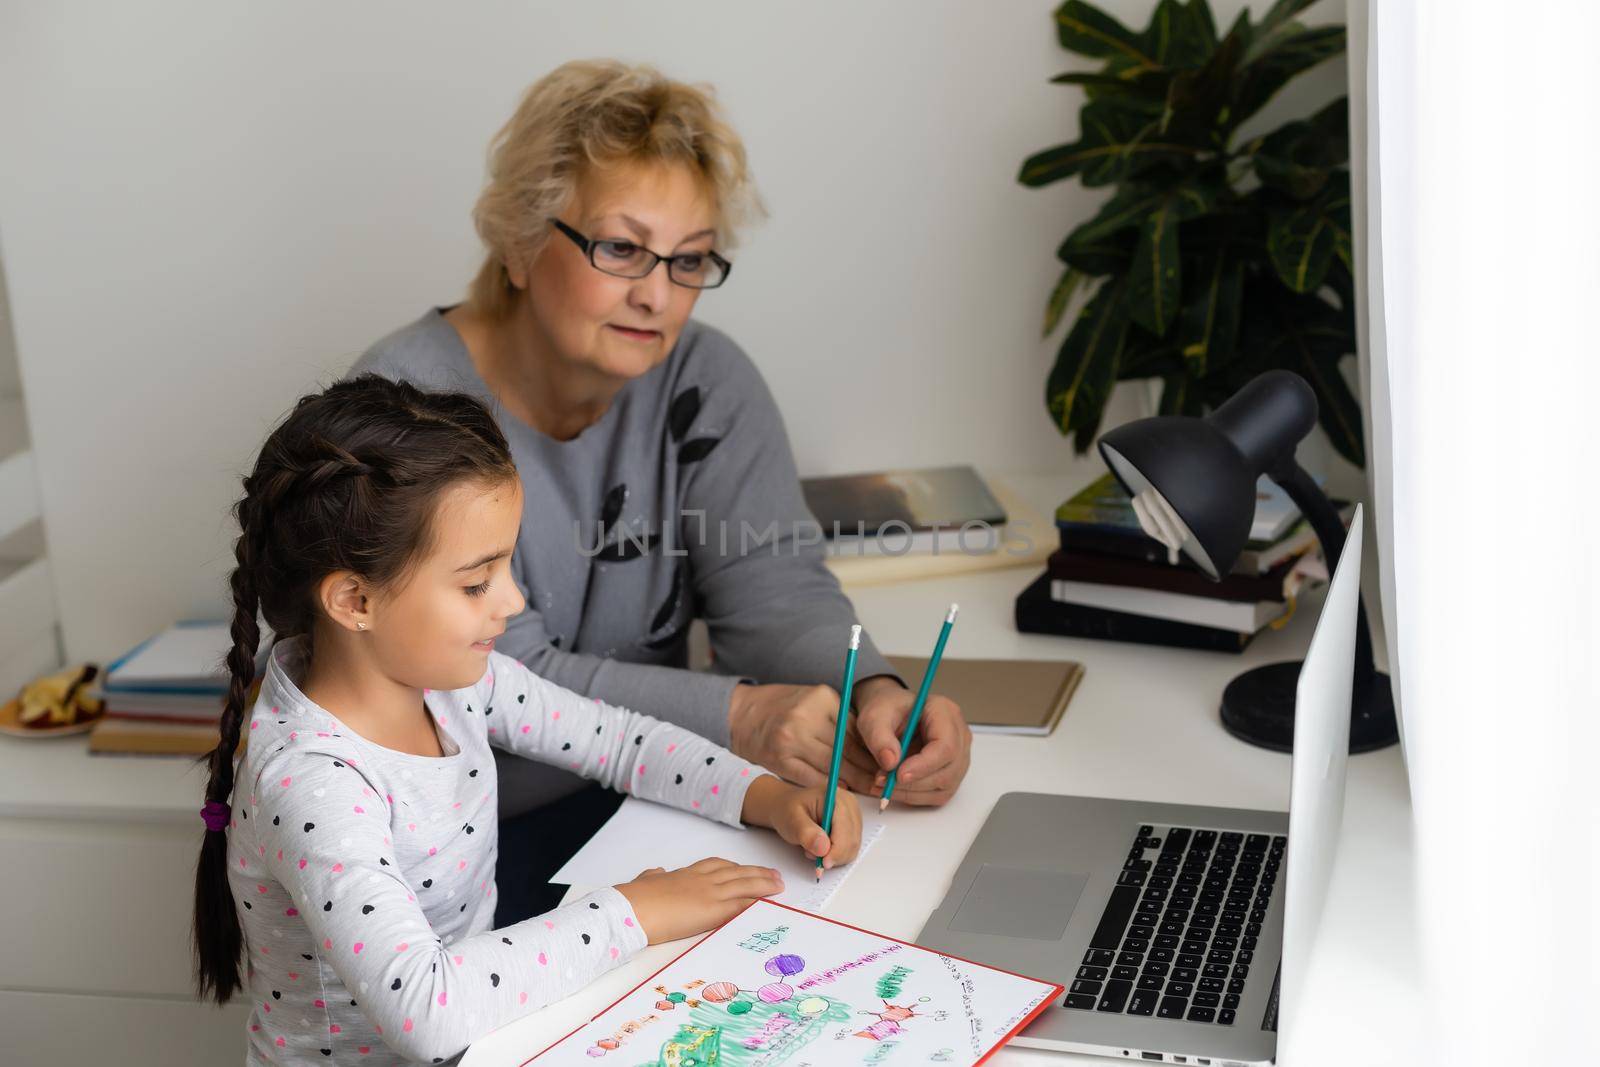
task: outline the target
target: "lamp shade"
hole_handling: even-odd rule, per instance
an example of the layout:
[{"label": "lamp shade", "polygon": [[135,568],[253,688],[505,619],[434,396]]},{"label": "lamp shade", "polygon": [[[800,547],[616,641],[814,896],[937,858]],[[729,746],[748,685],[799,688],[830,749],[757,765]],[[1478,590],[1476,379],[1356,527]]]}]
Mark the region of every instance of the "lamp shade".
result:
[{"label": "lamp shade", "polygon": [[1159,416],[1135,421],[1105,433],[1098,444],[1104,460],[1131,496],[1151,488],[1163,498],[1185,526],[1182,551],[1210,577],[1217,581],[1227,574],[1247,542],[1254,517],[1257,479],[1293,458],[1296,445],[1317,422],[1316,396],[1304,380],[1289,371],[1273,370],[1256,377],[1207,417]]},{"label": "lamp shade", "polygon": [[[1335,571],[1346,533],[1337,509],[1295,459],[1296,444],[1317,424],[1317,402],[1311,387],[1294,373],[1275,369],[1252,379],[1207,417],[1160,416],[1136,421],[1106,433],[1098,443],[1103,459],[1134,500],[1141,527],[1162,543],[1176,546],[1215,581],[1229,573],[1248,540],[1256,509],[1256,485],[1263,474],[1280,486],[1308,521],[1322,547],[1330,572]],[[1237,738],[1278,751],[1292,751],[1301,662],[1266,663],[1234,678],[1224,690],[1220,711],[1222,725]],[[1358,599],[1349,747],[1355,753],[1394,744],[1398,736],[1390,678],[1375,669],[1364,609]]]}]

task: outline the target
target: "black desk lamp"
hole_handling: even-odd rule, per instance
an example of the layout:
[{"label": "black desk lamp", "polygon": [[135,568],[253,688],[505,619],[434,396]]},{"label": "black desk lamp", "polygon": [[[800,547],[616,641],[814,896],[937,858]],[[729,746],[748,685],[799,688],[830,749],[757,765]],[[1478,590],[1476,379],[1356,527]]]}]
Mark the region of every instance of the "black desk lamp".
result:
[{"label": "black desk lamp", "polygon": [[[1248,538],[1255,511],[1257,480],[1264,473],[1282,487],[1310,522],[1324,552],[1330,575],[1336,570],[1346,531],[1335,507],[1294,458],[1296,445],[1318,421],[1316,396],[1305,380],[1286,370],[1273,370],[1256,377],[1205,418],[1169,416],[1146,418],[1107,432],[1098,443],[1102,456],[1124,487],[1137,501],[1147,533],[1154,524],[1214,581],[1227,575]],[[1269,664],[1240,674],[1227,685],[1222,698],[1221,721],[1231,734],[1250,743],[1281,751],[1292,750],[1295,697],[1300,661]],[[1358,606],[1350,752],[1361,752],[1392,745],[1398,737],[1389,677],[1375,670],[1364,606]]]}]

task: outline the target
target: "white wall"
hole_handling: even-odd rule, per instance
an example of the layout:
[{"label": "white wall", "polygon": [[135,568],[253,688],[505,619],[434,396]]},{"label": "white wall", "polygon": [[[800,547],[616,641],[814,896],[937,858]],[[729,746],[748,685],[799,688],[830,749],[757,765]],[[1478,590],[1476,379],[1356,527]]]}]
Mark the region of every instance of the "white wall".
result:
[{"label": "white wall", "polygon": [[[995,469],[1048,470],[1070,454],[1045,413],[1041,389],[1056,347],[1037,334],[1044,301],[1057,276],[1054,246],[1101,198],[1072,183],[1031,191],[1013,180],[1023,157],[1074,136],[1079,95],[1047,80],[1077,63],[1056,44],[1048,0],[753,3],[141,3],[11,0],[0,7],[0,234],[70,656],[102,659],[179,614],[220,611],[231,538],[226,513],[252,451],[296,395],[340,372],[366,344],[432,305],[455,301],[479,256],[468,218],[488,140],[529,82],[566,59],[606,54],[655,63],[674,76],[714,83],[747,143],[772,219],[748,235],[730,286],[701,300],[700,317],[731,331],[762,368],[782,405],[804,473],[964,461]],[[1337,61],[1303,78],[1271,110],[1280,117],[1309,110],[1345,88]],[[1106,7],[1142,25],[1151,0],[1108,0]],[[1342,21],[1344,0],[1327,0],[1310,11],[1311,21]],[[1227,24],[1242,4],[1217,0],[1218,21]],[[1125,390],[1113,417],[1139,410]]]}]

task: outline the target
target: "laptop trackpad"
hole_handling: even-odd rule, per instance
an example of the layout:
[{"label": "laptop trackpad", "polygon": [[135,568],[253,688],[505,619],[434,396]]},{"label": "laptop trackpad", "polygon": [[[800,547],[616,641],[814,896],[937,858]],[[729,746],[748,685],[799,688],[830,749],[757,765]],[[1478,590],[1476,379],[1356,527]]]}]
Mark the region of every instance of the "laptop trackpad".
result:
[{"label": "laptop trackpad", "polygon": [[1088,876],[1067,872],[1023,869],[989,864],[983,864],[948,926],[954,931],[1053,941],[1061,939]]}]

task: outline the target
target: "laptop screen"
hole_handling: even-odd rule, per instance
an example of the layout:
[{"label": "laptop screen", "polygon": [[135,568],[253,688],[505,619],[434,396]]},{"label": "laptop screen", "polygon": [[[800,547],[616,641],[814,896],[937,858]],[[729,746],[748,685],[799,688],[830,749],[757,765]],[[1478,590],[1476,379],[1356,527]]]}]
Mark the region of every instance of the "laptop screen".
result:
[{"label": "laptop screen", "polygon": [[1290,820],[1287,856],[1285,911],[1279,993],[1280,1051],[1299,1014],[1299,998],[1304,995],[1307,967],[1318,930],[1339,841],[1343,817],[1362,550],[1363,510],[1358,504],[1298,680],[1291,775]]}]

